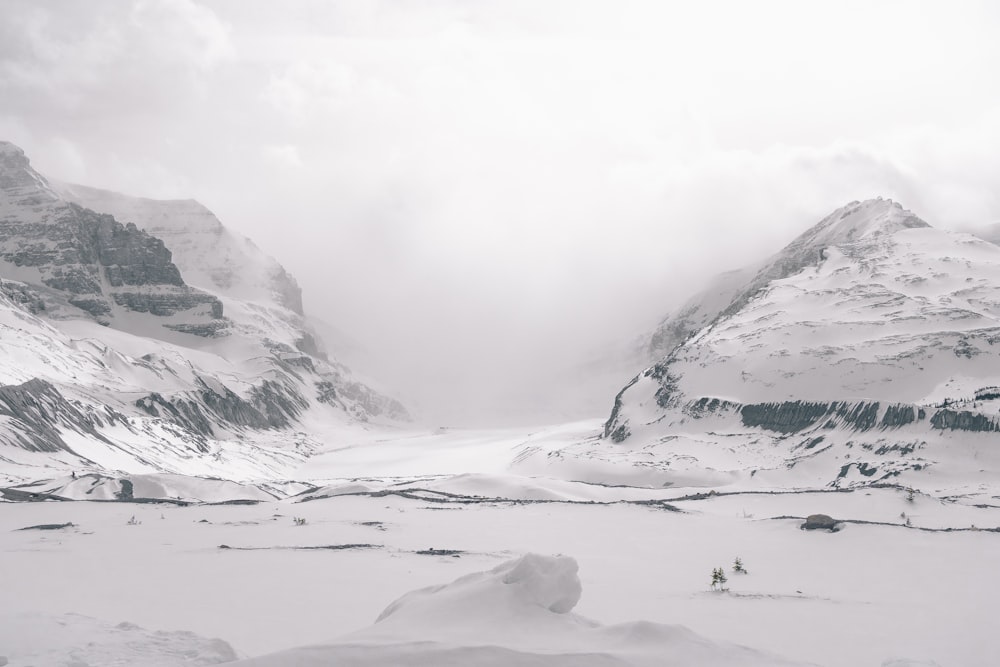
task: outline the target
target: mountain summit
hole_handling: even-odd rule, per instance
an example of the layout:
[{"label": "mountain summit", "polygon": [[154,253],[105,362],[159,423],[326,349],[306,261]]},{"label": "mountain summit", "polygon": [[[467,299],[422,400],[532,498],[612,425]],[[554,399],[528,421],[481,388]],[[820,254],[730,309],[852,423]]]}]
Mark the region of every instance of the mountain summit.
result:
[{"label": "mountain summit", "polygon": [[661,343],[670,347],[659,361],[632,379],[618,394],[600,441],[582,445],[590,458],[635,459],[635,465],[655,465],[664,480],[753,478],[757,484],[791,473],[798,484],[838,485],[913,477],[931,467],[939,475],[952,468],[987,465],[982,460],[1000,460],[994,444],[1000,418],[1000,247],[971,235],[937,230],[890,200],[855,202],[835,211],[760,265],[724,276],[661,328]]},{"label": "mountain summit", "polygon": [[151,314],[167,329],[205,336],[219,335],[225,328],[222,305],[218,298],[186,285],[165,244],[132,224],[123,225],[109,215],[103,215],[63,199],[50,186],[47,180],[35,171],[21,149],[5,141],[0,149],[0,276],[36,285],[40,304],[50,316],[72,318],[86,314],[102,324],[129,328],[131,312]]},{"label": "mountain summit", "polygon": [[0,141],[0,188],[3,192],[6,200],[15,201],[20,204],[36,204],[57,199],[56,195],[49,189],[47,181],[30,166],[30,162],[23,150],[10,142]]},{"label": "mountain summit", "polygon": [[409,418],[403,406],[356,379],[347,367],[327,357],[302,310],[300,289],[284,269],[249,241],[226,229],[209,210],[191,200],[167,202],[135,198],[90,188],[51,183],[33,169],[23,151],[10,143],[0,143],[0,414],[0,457],[11,464],[3,472],[41,467],[128,473],[168,472],[241,478],[277,477],[323,445],[325,431],[357,427],[370,421],[393,422]]},{"label": "mountain summit", "polygon": [[862,202],[854,201],[836,210],[792,241],[780,251],[758,264],[722,274],[713,280],[706,289],[693,297],[674,313],[663,320],[650,338],[647,352],[650,358],[655,360],[668,353],[688,336],[720,316],[736,312],[772,280],[781,279],[822,261],[823,250],[828,246],[852,242],[875,235],[890,234],[903,229],[929,227],[927,223],[892,200],[877,198]]}]

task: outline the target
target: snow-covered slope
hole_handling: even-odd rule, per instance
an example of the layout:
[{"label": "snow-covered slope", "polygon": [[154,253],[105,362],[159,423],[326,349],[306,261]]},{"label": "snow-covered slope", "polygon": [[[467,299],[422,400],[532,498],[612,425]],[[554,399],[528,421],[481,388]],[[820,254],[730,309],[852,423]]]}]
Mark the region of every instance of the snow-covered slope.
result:
[{"label": "snow-covered slope", "polygon": [[0,617],[0,637],[4,642],[3,649],[6,653],[0,664],[11,667],[54,667],[94,665],[129,665],[139,667],[175,667],[182,664],[196,667],[229,663],[237,659],[237,654],[227,643],[219,639],[204,638],[188,631],[150,631],[129,622],[110,623],[73,613],[57,615],[34,612],[26,614],[3,613]]},{"label": "snow-covered slope", "polygon": [[774,470],[791,471],[800,484],[886,481],[903,474],[906,480],[962,469],[974,475],[985,461],[971,462],[979,454],[990,458],[1000,421],[1000,247],[969,235],[935,230],[892,201],[874,200],[847,206],[834,212],[756,270],[746,284],[730,284],[724,299],[715,291],[693,321],[698,328],[684,335],[667,356],[632,380],[618,395],[598,449],[641,450],[663,468],[688,465],[716,470],[716,481]]},{"label": "snow-covered slope", "polygon": [[484,572],[467,575],[449,584],[413,591],[388,606],[370,628],[349,635],[333,645],[305,647],[236,663],[248,667],[298,665],[302,667],[340,664],[380,666],[397,665],[437,667],[475,665],[492,665],[512,667],[666,667],[672,665],[773,666],[794,664],[774,655],[706,639],[683,627],[636,621],[607,627],[571,612],[583,594],[576,561],[570,557],[527,554]]},{"label": "snow-covered slope", "polygon": [[722,315],[735,312],[773,280],[784,278],[819,262],[821,250],[828,246],[850,242],[873,233],[889,233],[899,229],[929,226],[925,222],[891,201],[877,199],[864,202],[853,202],[831,214],[805,232],[776,254],[759,263],[719,275],[701,292],[692,297],[676,312],[666,317],[649,339],[648,350],[651,360],[659,360],[685,339]]},{"label": "snow-covered slope", "polygon": [[992,243],[1000,245],[1000,223],[995,223],[975,228],[962,230],[979,237]]},{"label": "snow-covered slope", "polygon": [[[370,380],[357,378],[336,354],[336,361],[328,356],[326,338],[336,329],[306,317],[303,311],[301,290],[292,275],[272,257],[266,254],[249,239],[225,227],[211,211],[195,200],[159,200],[135,197],[111,191],[60,182],[50,182],[52,189],[65,199],[132,224],[164,241],[187,282],[216,295],[224,306],[230,332],[248,338],[265,341],[271,350],[295,358],[305,354],[328,363],[328,381],[343,399],[364,404],[358,417],[386,415],[394,419],[405,418],[405,410],[396,402],[384,399],[372,388]],[[338,353],[341,349],[339,337],[333,344]]]},{"label": "snow-covered slope", "polygon": [[[225,231],[206,210],[204,218],[214,222],[203,229],[171,204],[141,200],[136,210],[159,212],[159,226],[172,228],[185,262],[200,267],[199,278],[220,277],[237,265],[231,289],[212,293],[219,285],[206,279],[204,291],[187,285],[164,242],[136,226],[65,200],[32,168],[19,148],[3,143],[0,152],[0,458],[23,471],[14,476],[28,478],[31,467],[50,466],[145,473],[164,472],[219,475],[231,479],[274,478],[295,467],[328,433],[374,420],[393,421],[407,417],[404,407],[357,380],[345,366],[325,357],[302,314],[297,288],[281,267],[246,242]],[[208,254],[199,254],[206,236],[216,239]],[[128,203],[131,199],[107,193],[107,201]],[[189,228],[196,241],[188,244],[183,230]]]},{"label": "snow-covered slope", "polygon": [[726,272],[715,277],[706,288],[685,302],[681,307],[664,318],[652,334],[642,341],[645,348],[643,352],[646,359],[653,361],[659,360],[690,335],[699,330],[713,320],[732,303],[736,296],[757,272],[760,267],[747,267],[740,269]]}]

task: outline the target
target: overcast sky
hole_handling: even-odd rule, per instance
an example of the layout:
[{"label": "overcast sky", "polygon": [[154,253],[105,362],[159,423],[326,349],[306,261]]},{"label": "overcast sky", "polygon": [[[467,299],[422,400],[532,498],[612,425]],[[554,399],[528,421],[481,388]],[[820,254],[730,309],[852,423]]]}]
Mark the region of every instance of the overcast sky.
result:
[{"label": "overcast sky", "polygon": [[533,397],[576,362],[644,332],[709,275],[768,255],[831,210],[855,199],[890,196],[938,227],[1000,222],[1000,2],[871,2],[488,0],[370,1],[171,0],[3,1],[0,10],[0,136],[25,148],[37,169],[50,177],[151,197],[196,198],[287,266],[305,289],[306,308],[361,340],[378,361],[379,373],[444,420],[468,404],[511,406],[510,390]]}]

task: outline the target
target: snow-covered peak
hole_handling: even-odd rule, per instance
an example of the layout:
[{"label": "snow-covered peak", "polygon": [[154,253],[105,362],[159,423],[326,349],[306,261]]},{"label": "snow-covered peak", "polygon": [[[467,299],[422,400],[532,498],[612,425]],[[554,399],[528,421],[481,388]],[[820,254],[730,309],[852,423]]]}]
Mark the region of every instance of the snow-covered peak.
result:
[{"label": "snow-covered peak", "polygon": [[876,198],[862,202],[854,201],[836,210],[800,236],[782,251],[783,255],[794,247],[828,245],[856,241],[874,234],[892,233],[906,228],[929,227],[927,223],[891,199]]},{"label": "snow-covered peak", "polygon": [[1000,430],[995,388],[1000,382],[1000,359],[994,349],[1000,339],[1000,248],[970,235],[934,229],[892,201],[853,203],[827,217],[767,261],[747,282],[728,293],[729,305],[720,310],[712,292],[680,322],[683,336],[657,363],[636,377],[618,395],[604,434],[616,442],[628,440],[638,446],[675,438],[705,439],[705,435],[761,444],[752,457],[755,465],[792,470],[795,458],[823,443],[824,462],[814,467],[819,479],[831,484],[851,483],[850,470],[858,470],[862,480],[877,481],[923,469],[940,454],[928,445],[920,461],[908,456],[913,449],[959,430],[965,438],[994,437]]},{"label": "snow-covered peak", "polygon": [[0,204],[33,204],[45,201],[55,201],[57,197],[50,188],[47,180],[32,168],[29,160],[22,149],[14,144],[4,141],[0,141]]},{"label": "snow-covered peak", "polygon": [[24,157],[24,152],[21,148],[10,142],[6,141],[0,140],[0,157],[17,156],[23,157],[26,164],[28,159]]},{"label": "snow-covered peak", "polygon": [[860,202],[854,201],[834,211],[763,262],[717,276],[702,292],[693,297],[678,310],[665,317],[650,337],[647,349],[649,359],[654,361],[660,359],[694,332],[719,318],[735,313],[771,281],[785,278],[800,271],[805,267],[819,265],[828,247],[858,241],[879,235],[890,234],[903,229],[929,227],[927,223],[892,200],[877,198]]},{"label": "snow-covered peak", "polygon": [[9,187],[3,182],[12,179],[22,179],[26,177],[44,182],[43,178],[30,166],[30,162],[22,149],[14,144],[4,141],[0,141],[0,187]]},{"label": "snow-covered peak", "polygon": [[855,242],[878,235],[890,234],[908,228],[927,228],[928,224],[892,200],[878,198],[860,202],[853,202],[835,211],[795,239],[763,264],[745,287],[737,293],[732,301],[722,312],[723,316],[734,313],[771,281],[784,278],[799,272],[805,267],[817,265],[823,258],[825,250],[831,246]]}]

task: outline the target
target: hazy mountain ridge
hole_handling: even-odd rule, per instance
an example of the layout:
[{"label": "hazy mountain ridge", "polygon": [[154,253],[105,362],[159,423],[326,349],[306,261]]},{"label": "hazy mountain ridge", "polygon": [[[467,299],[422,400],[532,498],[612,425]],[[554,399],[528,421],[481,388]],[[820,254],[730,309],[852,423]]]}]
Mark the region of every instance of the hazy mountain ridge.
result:
[{"label": "hazy mountain ridge", "polygon": [[[682,337],[667,355],[633,379],[617,396],[601,440],[576,447],[574,454],[651,466],[665,479],[685,471],[716,482],[760,474],[757,479],[786,474],[800,483],[843,484],[885,481],[927,470],[940,471],[970,470],[1000,427],[1000,354],[1000,247],[967,234],[936,230],[892,201],[855,202],[834,212],[755,270],[725,275],[702,303],[696,300],[673,321]],[[742,285],[734,278],[753,275]]]},{"label": "hazy mountain ridge", "polygon": [[61,199],[31,166],[27,158],[19,148],[3,141],[0,145],[0,270],[5,277],[33,284],[38,290],[38,303],[55,316],[78,317],[85,313],[103,324],[110,324],[126,313],[150,313],[160,317],[163,326],[204,336],[219,335],[224,328],[222,305],[218,298],[187,285],[163,242],[131,225],[124,225],[108,215],[103,215]]},{"label": "hazy mountain ridge", "polygon": [[[347,367],[327,358],[303,314],[298,286],[282,267],[246,240],[226,230],[206,208],[190,202],[158,202],[82,188],[97,201],[147,215],[126,223],[67,200],[32,168],[21,150],[4,142],[0,146],[0,310],[0,445],[0,457],[22,470],[35,466],[222,475],[232,478],[277,477],[317,447],[324,429],[349,427],[372,420],[407,420],[404,406],[358,381]],[[135,225],[153,220],[181,250],[175,254],[161,239]],[[179,266],[194,266],[206,289],[189,287]]]},{"label": "hazy mountain ridge", "polygon": [[293,277],[275,260],[261,251],[251,240],[226,228],[208,208],[193,200],[159,200],[129,196],[111,191],[61,182],[50,182],[51,187],[64,199],[92,210],[113,215],[119,222],[130,223],[163,240],[173,253],[173,259],[189,283],[221,295],[245,300],[270,301],[303,316],[301,289]]},{"label": "hazy mountain ridge", "polygon": [[886,233],[905,228],[930,226],[925,222],[892,201],[876,199],[863,202],[854,201],[835,211],[798,237],[780,251],[762,262],[720,274],[703,290],[691,298],[673,314],[667,316],[650,337],[648,351],[650,358],[655,361],[666,355],[678,344],[719,317],[736,312],[771,281],[789,276],[822,260],[821,252],[826,246],[847,243],[871,233]]}]

